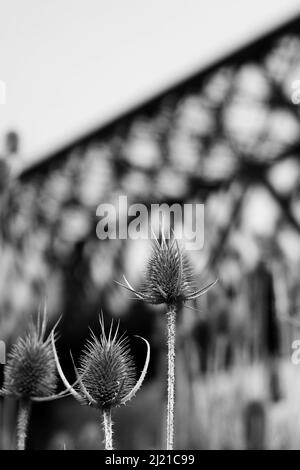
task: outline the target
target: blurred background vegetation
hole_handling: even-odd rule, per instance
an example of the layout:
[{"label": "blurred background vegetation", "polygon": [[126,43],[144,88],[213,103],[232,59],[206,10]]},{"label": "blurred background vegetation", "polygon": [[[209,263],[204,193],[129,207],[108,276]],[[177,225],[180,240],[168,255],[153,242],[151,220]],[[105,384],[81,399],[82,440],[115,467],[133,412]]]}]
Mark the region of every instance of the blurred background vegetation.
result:
[{"label": "blurred background vegetation", "polygon": [[[10,346],[24,330],[29,315],[37,310],[41,300],[47,299],[50,326],[63,314],[58,345],[63,367],[71,378],[73,373],[69,352],[77,359],[91,328],[98,332],[98,315],[101,308],[107,317],[121,318],[122,330],[147,337],[152,345],[151,367],[144,388],[129,405],[115,412],[115,436],[118,449],[162,448],[164,431],[166,347],[164,310],[132,301],[129,294],[115,283],[124,273],[135,286],[139,286],[149,251],[149,243],[129,240],[98,240],[96,236],[96,209],[99,204],[117,201],[119,195],[127,195],[129,203],[205,203],[205,241],[203,250],[189,253],[200,284],[219,278],[218,284],[192,306],[195,310],[185,309],[179,319],[178,332],[177,448],[190,449],[300,448],[300,368],[291,363],[292,342],[299,337],[300,201],[300,105],[293,104],[291,83],[300,77],[300,22],[298,18],[288,24],[222,60],[131,111],[22,171],[17,170],[21,154],[17,135],[13,132],[6,137],[6,150],[0,163],[1,220],[0,337]],[[30,448],[74,448],[93,449],[102,448],[98,436],[100,418],[94,410],[81,407],[71,398],[54,403],[34,406],[30,440]],[[2,448],[12,447],[15,404],[8,399],[2,412]],[[145,352],[142,344],[131,340],[138,370],[142,365]]]}]

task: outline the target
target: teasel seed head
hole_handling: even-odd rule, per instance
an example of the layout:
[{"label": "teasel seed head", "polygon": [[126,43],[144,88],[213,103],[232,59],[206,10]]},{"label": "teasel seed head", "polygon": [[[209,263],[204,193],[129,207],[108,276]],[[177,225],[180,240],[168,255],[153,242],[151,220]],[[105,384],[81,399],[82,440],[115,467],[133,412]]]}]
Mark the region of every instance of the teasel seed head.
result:
[{"label": "teasel seed head", "polygon": [[134,362],[130,352],[127,338],[124,335],[118,338],[119,322],[114,333],[112,320],[109,333],[106,337],[103,316],[101,314],[100,319],[101,334],[98,339],[93,332],[80,359],[79,369],[76,368],[72,355],[71,355],[77,379],[78,386],[74,387],[70,385],[65,376],[60,365],[54,342],[54,337],[52,334],[52,344],[58,372],[65,386],[69,389],[71,393],[80,403],[102,409],[109,409],[124,404],[132,398],[140,388],[145,377],[148,368],[150,357],[150,347],[148,342],[144,338],[140,338],[147,344],[147,354],[145,364],[139,379],[135,380],[136,372]]},{"label": "teasel seed head", "polygon": [[94,398],[97,408],[103,408],[116,406],[121,404],[123,399],[130,391],[134,387],[136,372],[134,362],[129,350],[128,339],[124,337],[117,338],[117,330],[113,337],[111,336],[112,330],[107,338],[104,333],[104,327],[102,324],[102,333],[99,339],[92,333],[92,339],[88,342],[84,352],[80,359],[80,364],[79,373],[83,376],[82,381],[87,391]]},{"label": "teasel seed head", "polygon": [[39,311],[36,322],[31,320],[27,334],[17,340],[8,356],[4,372],[4,383],[3,387],[0,391],[0,396],[11,396],[20,400],[43,401],[49,401],[66,396],[68,393],[68,389],[56,395],[54,394],[57,383],[57,374],[55,361],[51,344],[51,336],[45,339],[46,327],[46,307],[43,314]]},{"label": "teasel seed head", "polygon": [[151,304],[166,304],[170,306],[175,305],[180,305],[185,302],[196,299],[207,292],[217,281],[214,282],[198,290],[193,287],[193,273],[186,253],[179,245],[178,241],[173,237],[166,240],[162,232],[162,238],[160,243],[155,236],[151,254],[140,290],[135,290],[130,284],[124,276],[125,284],[117,283],[135,294],[136,298]]}]

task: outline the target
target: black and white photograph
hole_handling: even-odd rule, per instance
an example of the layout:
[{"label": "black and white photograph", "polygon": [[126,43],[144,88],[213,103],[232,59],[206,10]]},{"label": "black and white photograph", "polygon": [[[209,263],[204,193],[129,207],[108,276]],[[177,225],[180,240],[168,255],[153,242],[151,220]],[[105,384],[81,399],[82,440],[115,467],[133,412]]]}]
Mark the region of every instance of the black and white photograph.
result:
[{"label": "black and white photograph", "polygon": [[206,450],[300,450],[300,0],[243,0],[0,0],[0,451],[101,451],[98,464],[136,466],[200,465],[199,451]]}]

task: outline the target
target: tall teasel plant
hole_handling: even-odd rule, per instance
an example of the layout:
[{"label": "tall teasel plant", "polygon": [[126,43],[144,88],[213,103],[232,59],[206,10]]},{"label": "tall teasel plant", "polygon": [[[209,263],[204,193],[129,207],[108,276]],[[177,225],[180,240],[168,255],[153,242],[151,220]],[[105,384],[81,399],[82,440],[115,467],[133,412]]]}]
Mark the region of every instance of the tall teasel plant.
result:
[{"label": "tall teasel plant", "polygon": [[78,384],[78,387],[72,387],[66,378],[61,367],[55,345],[54,336],[54,332],[52,332],[52,341],[53,351],[58,372],[63,383],[77,401],[82,404],[94,407],[102,411],[102,424],[104,435],[105,450],[113,450],[113,436],[112,409],[125,404],[132,399],[140,388],[146,375],[150,358],[150,346],[147,340],[138,336],[146,343],[147,349],[147,353],[145,363],[139,379],[136,381],[135,376],[136,374],[135,365],[129,349],[128,339],[123,335],[118,337],[119,327],[119,321],[114,332],[112,319],[108,336],[106,336],[103,315],[100,315],[100,321],[101,333],[98,339],[92,331],[91,338],[87,343],[80,360],[80,364],[77,370],[72,355],[71,356]]},{"label": "tall teasel plant", "polygon": [[45,340],[46,328],[46,307],[43,313],[38,313],[37,321],[31,320],[28,331],[24,337],[20,337],[14,345],[8,357],[4,372],[4,383],[3,387],[0,391],[0,396],[5,397],[10,396],[15,398],[18,402],[17,431],[17,449],[21,451],[25,449],[32,402],[43,402],[65,397],[69,394],[68,388],[59,394],[55,394],[57,379],[56,365],[51,344],[51,337],[54,342],[55,340],[54,332],[55,326],[49,336]]},{"label": "tall teasel plant", "polygon": [[173,237],[166,239],[163,230],[160,242],[154,235],[154,240],[152,252],[148,263],[143,281],[140,290],[134,289],[124,275],[125,284],[119,284],[133,293],[137,299],[154,305],[165,304],[167,307],[167,333],[168,355],[168,370],[167,379],[168,391],[167,414],[167,450],[172,450],[174,447],[174,420],[175,398],[175,360],[176,354],[175,350],[176,338],[176,318],[184,303],[196,299],[207,292],[217,281],[215,281],[204,287],[196,289],[193,282],[194,276],[186,253],[179,245],[178,241]]}]

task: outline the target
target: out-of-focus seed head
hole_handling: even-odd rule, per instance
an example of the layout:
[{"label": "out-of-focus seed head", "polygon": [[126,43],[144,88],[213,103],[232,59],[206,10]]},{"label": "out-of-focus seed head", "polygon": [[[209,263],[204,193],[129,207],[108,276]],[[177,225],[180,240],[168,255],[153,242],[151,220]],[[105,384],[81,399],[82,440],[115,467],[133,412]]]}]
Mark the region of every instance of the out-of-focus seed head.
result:
[{"label": "out-of-focus seed head", "polygon": [[8,358],[4,373],[4,385],[1,393],[19,398],[23,398],[27,399],[35,397],[47,397],[52,395],[55,390],[57,380],[55,363],[51,345],[50,337],[46,340],[44,340],[46,325],[46,316],[42,321],[40,313],[36,324],[32,321],[28,332],[24,338],[19,338],[12,348]]},{"label": "out-of-focus seed head", "polygon": [[112,323],[108,338],[105,334],[103,320],[101,320],[101,334],[99,340],[93,333],[91,339],[87,344],[85,351],[80,359],[80,364],[79,373],[82,378],[82,385],[93,400],[93,405],[98,408],[110,408],[120,405],[134,387],[135,383],[136,372],[134,362],[130,352],[127,338],[123,336],[118,339],[118,327],[112,336]]}]

